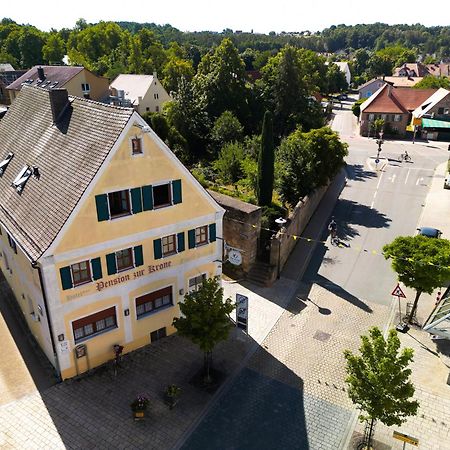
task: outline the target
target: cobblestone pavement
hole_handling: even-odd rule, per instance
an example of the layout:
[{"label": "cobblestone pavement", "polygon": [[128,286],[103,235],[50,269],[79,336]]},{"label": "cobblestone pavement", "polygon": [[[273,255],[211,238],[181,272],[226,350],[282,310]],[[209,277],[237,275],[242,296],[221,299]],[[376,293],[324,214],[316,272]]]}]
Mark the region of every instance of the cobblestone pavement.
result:
[{"label": "cobblestone pavement", "polygon": [[346,433],[353,409],[345,391],[345,362],[342,354],[344,349],[356,350],[360,345],[359,336],[374,325],[383,326],[389,319],[389,308],[378,304],[362,307],[360,303],[353,304],[317,285],[313,286],[307,297],[307,286],[301,286],[298,295],[289,306],[263,343],[262,347],[251,358],[246,367],[212,407],[202,422],[185,443],[182,450],[209,449],[326,449],[335,450],[339,448]]},{"label": "cobblestone pavement", "polygon": [[[399,450],[403,448],[401,441],[393,439],[392,435],[395,430],[419,439],[419,448],[425,450],[450,450],[450,386],[446,384],[449,370],[436,354],[436,344],[431,341],[429,334],[413,327],[406,335],[399,334],[403,347],[410,347],[414,349],[414,361],[412,365],[412,381],[416,387],[415,398],[419,401],[420,405],[417,416],[411,418],[401,426],[388,427],[377,423],[375,430],[375,440],[387,444],[391,449]],[[358,423],[357,431],[362,432],[362,425]]]},{"label": "cobblestone pavement", "polygon": [[[5,449],[156,449],[169,449],[191,425],[213,395],[193,387],[189,381],[203,365],[203,355],[189,342],[177,336],[171,336],[124,357],[123,366],[115,378],[110,367],[106,367],[89,376],[76,381],[64,382],[40,393],[36,392],[0,407],[0,448]],[[253,342],[236,329],[229,340],[218,347],[215,356],[215,366],[228,374],[232,373],[250,348]],[[146,393],[150,399],[149,418],[143,422],[133,422],[129,403],[140,393]],[[183,389],[179,404],[171,411],[163,402],[163,392],[168,383],[175,383]]]}]

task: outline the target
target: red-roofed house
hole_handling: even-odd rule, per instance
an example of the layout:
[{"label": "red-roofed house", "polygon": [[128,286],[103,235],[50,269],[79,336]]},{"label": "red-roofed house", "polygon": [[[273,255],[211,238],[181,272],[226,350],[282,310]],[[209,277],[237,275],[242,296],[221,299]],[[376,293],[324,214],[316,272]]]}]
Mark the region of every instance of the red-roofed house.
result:
[{"label": "red-roofed house", "polygon": [[377,119],[383,119],[385,122],[385,132],[400,135],[406,135],[406,128],[411,120],[412,112],[428,98],[432,96],[436,91],[436,89],[418,89],[402,87],[394,87],[388,84],[385,84],[367,100],[361,105],[360,128],[360,134],[364,136],[368,136],[371,130],[371,124]]}]

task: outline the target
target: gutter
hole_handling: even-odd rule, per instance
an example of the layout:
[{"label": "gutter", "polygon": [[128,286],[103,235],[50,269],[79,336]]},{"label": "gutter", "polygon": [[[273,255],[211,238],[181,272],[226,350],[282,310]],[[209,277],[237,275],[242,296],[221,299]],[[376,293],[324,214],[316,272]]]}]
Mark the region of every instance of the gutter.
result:
[{"label": "gutter", "polygon": [[61,375],[59,365],[58,357],[53,333],[53,329],[50,318],[50,314],[48,306],[47,298],[45,289],[43,279],[41,268],[36,261],[32,261],[30,266],[34,269],[38,271],[39,280],[44,303],[45,313],[49,330],[50,337],[51,341],[52,349],[54,357],[56,374],[60,382],[61,380]]}]

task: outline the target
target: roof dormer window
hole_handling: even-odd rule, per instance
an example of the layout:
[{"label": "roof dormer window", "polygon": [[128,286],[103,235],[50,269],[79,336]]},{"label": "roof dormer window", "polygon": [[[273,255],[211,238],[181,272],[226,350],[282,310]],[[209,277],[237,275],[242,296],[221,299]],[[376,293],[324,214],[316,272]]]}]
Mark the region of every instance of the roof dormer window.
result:
[{"label": "roof dormer window", "polygon": [[21,191],[22,192],[27,181],[29,179],[33,172],[32,168],[28,166],[25,166],[19,173],[12,183],[12,185],[20,195]]},{"label": "roof dormer window", "polygon": [[9,152],[4,160],[0,162],[0,175],[1,177],[4,173],[9,163],[12,159],[14,155],[12,152]]}]

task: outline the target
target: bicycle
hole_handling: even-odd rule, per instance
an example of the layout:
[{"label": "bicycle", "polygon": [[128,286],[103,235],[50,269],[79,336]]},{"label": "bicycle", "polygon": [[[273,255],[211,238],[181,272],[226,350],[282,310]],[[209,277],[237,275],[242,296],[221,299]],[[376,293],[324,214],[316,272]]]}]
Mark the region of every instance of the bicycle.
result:
[{"label": "bicycle", "polygon": [[400,162],[404,161],[406,162],[411,161],[411,157],[409,156],[407,152],[400,154],[399,161],[400,159]]},{"label": "bicycle", "polygon": [[337,231],[335,230],[330,230],[330,240],[331,244],[336,246],[339,245],[339,238],[337,236]]}]

